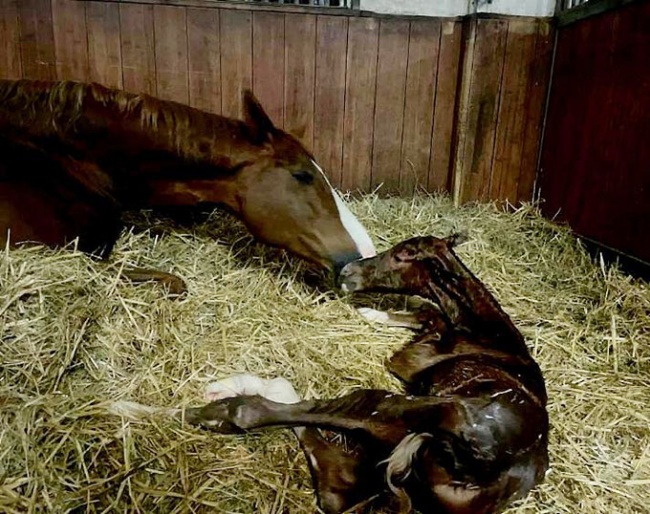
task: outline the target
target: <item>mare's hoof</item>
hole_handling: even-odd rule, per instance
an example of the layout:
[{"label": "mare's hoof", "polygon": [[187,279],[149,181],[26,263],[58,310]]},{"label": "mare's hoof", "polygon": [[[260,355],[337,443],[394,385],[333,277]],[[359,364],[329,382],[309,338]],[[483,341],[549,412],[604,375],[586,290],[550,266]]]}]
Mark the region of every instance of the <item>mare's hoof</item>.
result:
[{"label": "mare's hoof", "polygon": [[179,277],[174,275],[170,275],[165,277],[160,280],[161,285],[168,291],[170,295],[177,296],[183,295],[187,293],[187,287],[185,281]]}]

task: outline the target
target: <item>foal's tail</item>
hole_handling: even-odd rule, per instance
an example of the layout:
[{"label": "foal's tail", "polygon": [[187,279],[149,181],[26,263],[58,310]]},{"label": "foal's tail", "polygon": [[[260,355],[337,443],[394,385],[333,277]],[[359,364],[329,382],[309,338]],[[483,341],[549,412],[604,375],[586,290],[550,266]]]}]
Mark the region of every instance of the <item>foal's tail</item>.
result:
[{"label": "foal's tail", "polygon": [[382,462],[387,464],[386,473],[386,481],[391,491],[398,497],[400,504],[400,513],[405,514],[412,511],[412,504],[411,499],[404,489],[398,485],[404,482],[410,475],[412,470],[412,466],[420,450],[425,443],[433,437],[430,433],[413,433],[406,436],[393,450],[388,459]]}]

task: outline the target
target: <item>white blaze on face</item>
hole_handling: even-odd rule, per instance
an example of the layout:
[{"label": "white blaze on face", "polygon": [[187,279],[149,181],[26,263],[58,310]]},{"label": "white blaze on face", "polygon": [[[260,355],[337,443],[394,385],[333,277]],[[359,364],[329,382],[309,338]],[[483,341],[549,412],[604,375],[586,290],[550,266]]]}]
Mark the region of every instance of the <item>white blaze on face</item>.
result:
[{"label": "white blaze on face", "polygon": [[354,242],[359,252],[363,258],[374,257],[377,253],[373,243],[369,235],[364,227],[349,209],[339,194],[335,191],[321,167],[316,162],[312,160],[313,165],[318,169],[330,188],[334,197],[342,224]]}]

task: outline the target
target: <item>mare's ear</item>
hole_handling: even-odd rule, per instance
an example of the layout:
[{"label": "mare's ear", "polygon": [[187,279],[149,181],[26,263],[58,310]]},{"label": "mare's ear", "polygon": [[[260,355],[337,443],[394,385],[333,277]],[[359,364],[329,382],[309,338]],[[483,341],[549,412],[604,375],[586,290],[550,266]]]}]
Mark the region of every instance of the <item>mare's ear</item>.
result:
[{"label": "mare's ear", "polygon": [[276,130],[271,120],[264,110],[260,103],[251,91],[246,89],[243,96],[244,110],[244,118],[254,141],[259,144],[270,141],[273,134]]}]

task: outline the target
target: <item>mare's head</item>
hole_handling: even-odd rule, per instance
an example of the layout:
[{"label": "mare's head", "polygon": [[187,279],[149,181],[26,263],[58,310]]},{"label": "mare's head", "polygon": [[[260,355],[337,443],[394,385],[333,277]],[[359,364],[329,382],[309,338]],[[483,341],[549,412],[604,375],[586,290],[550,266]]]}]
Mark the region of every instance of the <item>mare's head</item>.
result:
[{"label": "mare's head", "polygon": [[373,257],[351,262],[341,270],[339,278],[342,289],[347,292],[364,291],[375,291],[413,294],[417,294],[424,290],[431,279],[433,269],[432,262],[437,258],[448,255],[453,247],[464,242],[467,238],[462,234],[455,234],[445,238],[438,238],[433,236],[417,237],[403,241],[391,248]]},{"label": "mare's head", "polygon": [[245,117],[247,136],[259,151],[238,171],[237,188],[237,212],[252,234],[261,241],[282,248],[319,265],[333,268],[337,271],[350,261],[363,257],[370,257],[376,254],[373,244],[365,229],[334,190],[322,170],[311,155],[296,138],[275,127],[259,103],[248,91],[245,95]]}]

